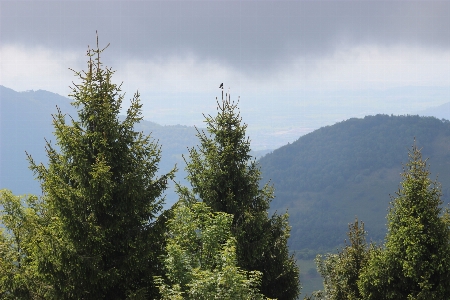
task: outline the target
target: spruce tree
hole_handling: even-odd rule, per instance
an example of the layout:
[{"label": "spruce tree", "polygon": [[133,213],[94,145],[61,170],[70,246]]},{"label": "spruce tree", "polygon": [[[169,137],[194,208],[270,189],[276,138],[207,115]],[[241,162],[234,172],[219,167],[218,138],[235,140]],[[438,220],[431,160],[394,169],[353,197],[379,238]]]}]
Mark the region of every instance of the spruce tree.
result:
[{"label": "spruce tree", "polygon": [[42,254],[39,264],[41,270],[55,290],[55,299],[100,299],[157,298],[157,289],[153,283],[153,275],[160,275],[157,257],[163,247],[160,226],[154,223],[162,208],[162,193],[167,187],[167,180],[173,178],[174,170],[160,177],[156,176],[160,159],[160,147],[148,137],[134,130],[134,125],[142,120],[139,93],[134,94],[124,120],[119,120],[119,114],[124,96],[121,92],[121,86],[112,82],[113,70],[102,65],[100,56],[104,49],[99,49],[97,37],[97,49],[88,49],[87,71],[74,72],[81,82],[73,85],[72,92],[73,104],[78,110],[78,119],[69,118],[59,111],[53,116],[57,148],[47,143],[48,166],[37,164],[30,157],[31,165],[41,183],[48,222],[45,228],[47,233],[40,246]]},{"label": "spruce tree", "polygon": [[296,299],[299,294],[299,270],[292,256],[289,256],[287,245],[289,234],[288,216],[275,214],[269,218],[268,211],[270,203],[274,196],[272,187],[267,184],[260,188],[261,173],[256,161],[250,156],[250,141],[246,134],[247,125],[243,124],[238,109],[238,103],[232,102],[230,95],[226,94],[224,99],[222,89],[222,102],[216,99],[218,112],[216,117],[204,115],[207,126],[207,132],[197,130],[197,136],[200,141],[200,146],[189,149],[189,162],[186,158],[188,178],[195,194],[216,212],[223,212],[233,215],[232,232],[237,241],[236,249],[238,266],[248,271],[256,270],[263,273],[262,284],[260,290],[266,297],[281,299]]},{"label": "spruce tree", "polygon": [[346,245],[343,249],[336,254],[328,254],[323,258],[320,254],[316,258],[316,262],[319,272],[323,278],[324,291],[315,292],[316,299],[341,300],[354,300],[363,299],[361,295],[357,284],[362,270],[365,266],[369,257],[372,252],[378,250],[372,245],[367,245],[366,238],[367,233],[364,229],[364,223],[357,220],[349,226],[349,230],[348,235],[350,243]]},{"label": "spruce tree", "polygon": [[439,183],[429,180],[429,172],[426,160],[422,159],[420,150],[414,145],[409,154],[410,160],[406,165],[402,174],[403,181],[397,195],[393,200],[388,215],[388,231],[385,244],[385,249],[372,253],[358,283],[362,296],[367,299],[450,299],[450,260],[449,231],[448,224],[441,215],[441,193]]}]

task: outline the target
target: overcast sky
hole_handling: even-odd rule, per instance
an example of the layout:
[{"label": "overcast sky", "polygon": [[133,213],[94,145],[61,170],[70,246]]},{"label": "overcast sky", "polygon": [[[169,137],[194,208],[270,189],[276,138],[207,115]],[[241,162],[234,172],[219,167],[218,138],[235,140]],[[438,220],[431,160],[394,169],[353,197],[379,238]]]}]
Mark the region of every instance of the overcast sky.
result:
[{"label": "overcast sky", "polygon": [[70,82],[76,79],[68,68],[79,70],[85,69],[87,46],[95,47],[95,30],[99,33],[100,46],[110,45],[103,55],[104,64],[117,70],[114,80],[123,83],[123,90],[130,96],[138,89],[142,95],[145,119],[162,124],[202,125],[202,113],[215,113],[215,97],[220,95],[219,85],[222,81],[234,100],[239,96],[242,115],[254,137],[256,148],[274,148],[320,126],[333,124],[344,119],[378,113],[399,114],[411,113],[450,102],[450,1],[241,1],[0,1],[0,84],[18,91],[43,89],[68,96]]}]

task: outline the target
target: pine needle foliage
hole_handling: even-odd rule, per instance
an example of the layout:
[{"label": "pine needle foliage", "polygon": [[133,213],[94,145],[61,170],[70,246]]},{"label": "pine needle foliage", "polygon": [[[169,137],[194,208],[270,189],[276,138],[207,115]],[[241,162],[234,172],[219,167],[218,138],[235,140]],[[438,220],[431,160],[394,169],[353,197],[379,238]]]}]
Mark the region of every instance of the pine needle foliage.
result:
[{"label": "pine needle foliage", "polygon": [[175,169],[162,176],[156,176],[161,155],[160,147],[150,137],[134,130],[134,125],[142,120],[140,99],[137,91],[132,99],[124,120],[120,122],[119,115],[124,97],[120,86],[112,82],[113,70],[102,65],[100,54],[107,48],[99,49],[97,36],[97,49],[87,49],[87,71],[74,71],[75,75],[81,82],[72,87],[73,104],[78,109],[78,120],[70,118],[59,110],[53,117],[57,148],[47,142],[48,166],[36,164],[30,156],[31,167],[41,184],[49,218],[48,238],[44,239],[41,246],[42,256],[40,268],[55,289],[55,297],[59,299],[116,299],[156,297],[157,289],[153,283],[153,276],[160,274],[157,258],[163,246],[161,227],[154,224],[162,208],[162,193],[167,187],[167,180],[173,178]]},{"label": "pine needle foliage", "polygon": [[328,254],[324,257],[319,254],[316,258],[319,273],[323,276],[324,290],[315,293],[315,299],[340,300],[354,300],[363,299],[359,291],[358,282],[362,270],[366,264],[371,252],[377,249],[372,245],[367,245],[366,238],[367,233],[364,229],[364,223],[360,222],[356,219],[354,223],[350,224],[348,233],[349,243],[341,250],[336,254]]},{"label": "pine needle foliage", "polygon": [[392,202],[388,217],[388,232],[386,238],[385,247],[382,251],[374,252],[363,271],[359,284],[360,290],[365,299],[450,299],[450,260],[449,231],[448,224],[442,216],[442,206],[440,186],[438,182],[430,180],[427,161],[422,159],[421,151],[414,145],[409,153],[409,161],[405,166],[402,175],[403,180],[400,188]]}]

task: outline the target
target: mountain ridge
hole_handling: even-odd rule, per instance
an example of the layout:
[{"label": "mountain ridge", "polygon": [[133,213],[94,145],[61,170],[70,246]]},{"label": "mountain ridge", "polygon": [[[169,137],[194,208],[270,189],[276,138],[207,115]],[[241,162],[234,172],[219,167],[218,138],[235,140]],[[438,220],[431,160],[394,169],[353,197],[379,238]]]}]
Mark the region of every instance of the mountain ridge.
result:
[{"label": "mountain ridge", "polygon": [[433,117],[376,115],[358,119],[354,118],[325,127],[301,137],[295,142],[277,149],[259,160],[261,167],[264,181],[270,180],[274,184],[276,197],[272,203],[271,209],[281,211],[288,210],[292,227],[290,244],[292,249],[303,251],[307,249],[317,251],[322,249],[331,250],[341,244],[346,237],[347,225],[357,217],[366,223],[366,228],[372,240],[381,241],[386,233],[385,218],[390,201],[389,194],[394,195],[401,180],[402,164],[408,161],[408,151],[414,142],[423,149],[423,155],[430,158],[432,176],[439,174],[439,180],[442,184],[445,202],[450,203],[450,121],[437,119]]}]

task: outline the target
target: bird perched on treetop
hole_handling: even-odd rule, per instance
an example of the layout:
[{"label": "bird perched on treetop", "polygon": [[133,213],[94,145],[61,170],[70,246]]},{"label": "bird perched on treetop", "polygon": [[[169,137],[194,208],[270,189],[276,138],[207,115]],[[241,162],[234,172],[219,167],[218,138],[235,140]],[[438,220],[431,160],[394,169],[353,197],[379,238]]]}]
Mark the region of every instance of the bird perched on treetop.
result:
[{"label": "bird perched on treetop", "polygon": [[223,88],[223,83],[221,83],[219,87],[219,88]]}]

